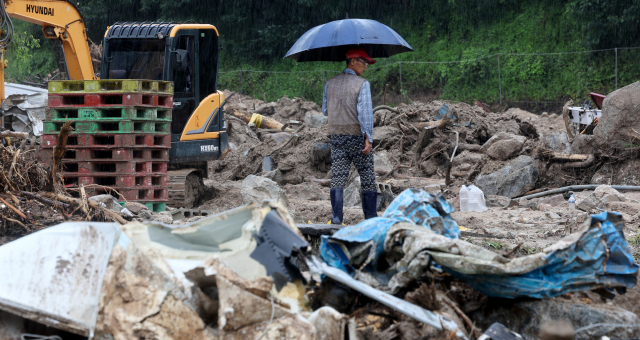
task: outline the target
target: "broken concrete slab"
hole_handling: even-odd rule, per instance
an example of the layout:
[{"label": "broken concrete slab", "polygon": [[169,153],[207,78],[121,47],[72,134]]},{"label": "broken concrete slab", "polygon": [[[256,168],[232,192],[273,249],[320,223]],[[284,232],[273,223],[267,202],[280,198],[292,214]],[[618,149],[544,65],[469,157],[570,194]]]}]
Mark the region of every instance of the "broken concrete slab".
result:
[{"label": "broken concrete slab", "polygon": [[170,211],[173,221],[185,219],[183,218],[190,218],[194,216],[200,216],[204,217],[208,216],[212,214],[210,210],[190,209],[184,208],[181,208]]},{"label": "broken concrete slab", "polygon": [[481,175],[475,180],[475,185],[481,189],[485,195],[498,195],[512,198],[520,196],[533,189],[538,178],[539,172],[538,168],[533,159],[529,156],[521,155],[505,165],[502,169],[488,175]]}]

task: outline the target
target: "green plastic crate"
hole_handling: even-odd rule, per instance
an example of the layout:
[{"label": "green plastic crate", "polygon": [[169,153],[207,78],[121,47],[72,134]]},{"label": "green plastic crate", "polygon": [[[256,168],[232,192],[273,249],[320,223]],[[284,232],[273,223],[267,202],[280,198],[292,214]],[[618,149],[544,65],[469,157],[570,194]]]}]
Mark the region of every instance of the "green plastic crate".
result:
[{"label": "green plastic crate", "polygon": [[[168,134],[170,131],[170,122],[139,121],[132,121],[128,120],[122,121],[83,121],[73,121],[71,125],[74,129],[74,134],[101,133],[111,133],[115,134],[126,133],[145,133]],[[43,122],[43,134],[58,134],[63,125],[64,121],[58,122]]]},{"label": "green plastic crate", "polygon": [[117,79],[108,79],[104,80],[78,80],[56,81],[50,81],[48,84],[50,94],[67,94],[90,93],[148,93],[172,95],[174,90],[173,86],[173,82],[165,81],[143,80]]},{"label": "green plastic crate", "polygon": [[167,109],[132,107],[106,107],[104,108],[71,108],[49,109],[46,115],[46,121],[66,121],[68,120],[81,121],[138,120],[144,120],[163,121],[170,122],[172,111]]}]

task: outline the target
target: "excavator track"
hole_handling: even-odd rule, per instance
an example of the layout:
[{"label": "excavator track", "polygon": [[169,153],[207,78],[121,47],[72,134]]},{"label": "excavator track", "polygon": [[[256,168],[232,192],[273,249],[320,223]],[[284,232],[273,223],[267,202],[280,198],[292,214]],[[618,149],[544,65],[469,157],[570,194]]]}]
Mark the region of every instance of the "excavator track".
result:
[{"label": "excavator track", "polygon": [[194,208],[205,200],[207,199],[209,191],[204,184],[202,171],[200,169],[192,168],[186,168],[188,169],[170,170],[168,172],[168,200],[167,205],[171,207],[180,208]]}]

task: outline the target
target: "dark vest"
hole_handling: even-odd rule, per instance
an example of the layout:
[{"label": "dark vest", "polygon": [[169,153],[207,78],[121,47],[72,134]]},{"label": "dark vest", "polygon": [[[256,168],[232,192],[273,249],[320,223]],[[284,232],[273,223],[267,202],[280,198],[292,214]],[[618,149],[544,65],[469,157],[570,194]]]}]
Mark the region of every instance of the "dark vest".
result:
[{"label": "dark vest", "polygon": [[343,73],[330,79],[328,83],[327,90],[328,131],[329,135],[337,134],[342,135],[362,135],[357,109],[358,97],[363,84],[366,80],[356,75]]}]

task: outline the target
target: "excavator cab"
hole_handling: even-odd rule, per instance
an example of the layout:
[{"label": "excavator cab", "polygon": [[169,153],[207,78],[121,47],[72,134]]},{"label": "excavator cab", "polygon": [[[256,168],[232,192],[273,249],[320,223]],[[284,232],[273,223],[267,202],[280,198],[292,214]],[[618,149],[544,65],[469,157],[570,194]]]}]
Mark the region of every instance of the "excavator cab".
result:
[{"label": "excavator cab", "polygon": [[206,172],[206,161],[224,158],[228,149],[228,140],[226,132],[226,123],[223,112],[224,94],[217,90],[219,36],[215,26],[203,24],[150,23],[116,23],[108,28],[104,37],[100,79],[137,79],[174,81],[174,93],[171,131],[170,168],[196,168]]}]

